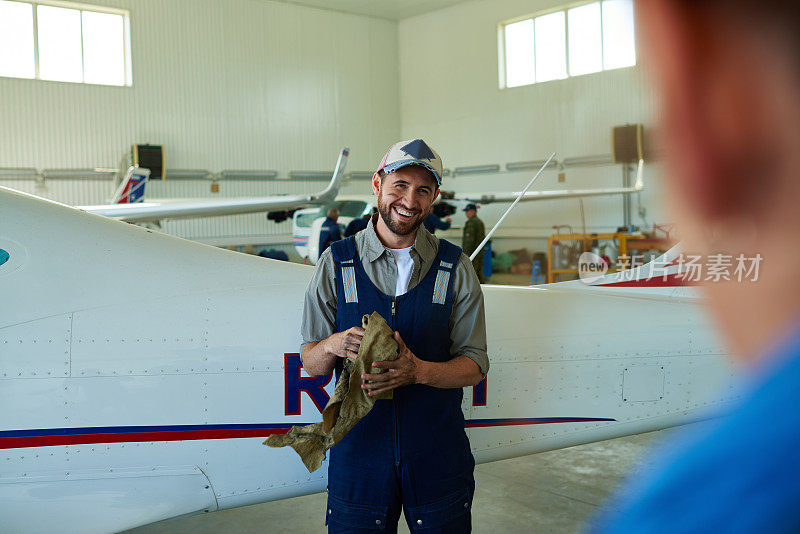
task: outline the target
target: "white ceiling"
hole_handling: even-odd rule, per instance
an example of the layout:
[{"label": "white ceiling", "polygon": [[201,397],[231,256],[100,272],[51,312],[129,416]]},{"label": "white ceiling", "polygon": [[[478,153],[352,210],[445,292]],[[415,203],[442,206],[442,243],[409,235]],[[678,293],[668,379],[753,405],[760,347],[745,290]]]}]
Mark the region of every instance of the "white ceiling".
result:
[{"label": "white ceiling", "polygon": [[277,0],[282,2],[351,13],[395,20],[399,20],[419,15],[461,3],[468,0]]}]

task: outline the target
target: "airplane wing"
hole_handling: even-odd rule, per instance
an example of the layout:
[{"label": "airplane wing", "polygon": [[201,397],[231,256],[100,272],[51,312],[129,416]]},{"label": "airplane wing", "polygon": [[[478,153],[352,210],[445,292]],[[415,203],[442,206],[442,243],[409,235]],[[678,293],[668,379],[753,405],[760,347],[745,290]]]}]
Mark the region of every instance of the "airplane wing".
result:
[{"label": "airplane wing", "polygon": [[[643,190],[643,161],[640,160],[637,172],[637,178],[635,184],[630,187],[625,187],[590,189],[558,190],[532,191],[526,192],[519,201],[528,201],[599,196],[622,194],[631,194]],[[512,202],[519,196],[519,192],[509,192],[492,194],[480,193],[459,193],[456,195],[457,199],[482,204],[486,204],[500,202]]]},{"label": "airplane wing", "polygon": [[331,180],[326,189],[311,195],[289,195],[265,197],[169,202],[139,202],[135,203],[85,206],[76,206],[81,210],[127,222],[151,222],[169,219],[206,217],[272,211],[289,210],[305,206],[325,204],[335,199],[341,185],[350,148],[344,147],[340,153]]}]

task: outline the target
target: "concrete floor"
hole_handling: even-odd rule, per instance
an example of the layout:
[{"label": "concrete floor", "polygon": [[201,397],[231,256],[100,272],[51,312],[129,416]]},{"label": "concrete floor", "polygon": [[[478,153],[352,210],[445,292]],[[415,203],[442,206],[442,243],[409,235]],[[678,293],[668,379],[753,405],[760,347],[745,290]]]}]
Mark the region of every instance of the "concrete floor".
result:
[{"label": "concrete floor", "polygon": [[[574,533],[582,531],[587,522],[649,447],[653,439],[662,439],[663,431],[610,440],[476,466],[476,493],[473,506],[473,529],[475,533],[500,532]],[[272,533],[309,534],[324,533],[325,493],[312,495],[235,509],[168,520],[131,530],[126,534],[238,533]],[[408,529],[401,515],[400,532],[408,533]]]}]

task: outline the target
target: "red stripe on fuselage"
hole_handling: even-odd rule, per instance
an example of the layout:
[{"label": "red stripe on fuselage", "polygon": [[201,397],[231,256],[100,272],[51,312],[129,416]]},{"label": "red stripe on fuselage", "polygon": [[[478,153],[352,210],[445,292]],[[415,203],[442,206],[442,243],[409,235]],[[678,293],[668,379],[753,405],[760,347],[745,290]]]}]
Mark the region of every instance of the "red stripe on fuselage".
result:
[{"label": "red stripe on fuselage", "polygon": [[[25,436],[0,438],[0,449],[106,443],[123,443],[217,439],[228,439],[257,437],[261,438],[276,434],[286,434],[291,425],[281,428],[210,429],[198,430],[175,430],[148,432],[119,432],[34,436]],[[614,421],[611,419],[579,418],[523,419],[513,420],[467,420],[465,426],[469,428],[567,423],[581,423]]]},{"label": "red stripe on fuselage", "polygon": [[33,436],[4,438],[0,439],[0,449],[49,446],[72,445],[102,443],[173,441],[213,439],[247,438],[252,437],[266,437],[273,434],[283,434],[287,432],[288,428],[280,429],[229,429],[159,432],[102,433],[55,436]]},{"label": "red stripe on fuselage", "polygon": [[662,275],[648,278],[603,284],[597,284],[593,287],[678,287],[695,286],[699,284],[686,281],[681,274],[669,274],[665,277]]}]

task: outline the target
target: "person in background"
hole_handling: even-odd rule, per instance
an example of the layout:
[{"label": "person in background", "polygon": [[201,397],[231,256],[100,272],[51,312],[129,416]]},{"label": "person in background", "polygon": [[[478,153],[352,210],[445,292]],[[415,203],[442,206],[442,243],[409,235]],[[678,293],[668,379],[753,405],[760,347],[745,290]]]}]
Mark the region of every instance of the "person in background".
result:
[{"label": "person in background", "polygon": [[443,220],[439,217],[432,211],[431,211],[424,221],[423,224],[428,231],[432,234],[435,234],[436,229],[447,230],[451,227],[452,220],[449,216]]},{"label": "person in background", "polygon": [[346,238],[356,234],[358,232],[367,228],[368,223],[372,216],[372,214],[364,214],[361,218],[357,218],[351,221],[348,225],[345,230],[344,237]]},{"label": "person in background", "polygon": [[[467,220],[463,229],[462,249],[469,258],[485,237],[485,229],[484,224],[481,219],[477,216],[477,206],[472,203],[466,205],[464,210]],[[485,278],[483,272],[483,257],[484,253],[482,249],[472,262],[473,267],[481,283],[485,283]]]},{"label": "person in background", "polygon": [[332,207],[328,210],[326,219],[323,223],[320,231],[319,252],[319,257],[330,245],[330,244],[341,239],[342,238],[338,224],[339,212],[337,208]]},{"label": "person in background", "polygon": [[[719,256],[732,258],[731,275],[704,281],[707,306],[742,373],[737,400],[722,417],[688,430],[652,457],[651,465],[636,475],[596,521],[592,533],[680,533],[713,531],[729,533],[800,533],[800,281],[800,255],[796,250],[800,228],[800,127],[800,2],[776,0],[644,0],[636,2],[637,30],[646,64],[652,68],[660,96],[662,147],[666,157],[665,188],[674,220],[679,223],[684,254],[705,256],[707,267]],[[751,275],[743,279],[735,274],[739,256]]]}]

